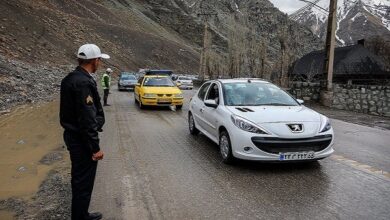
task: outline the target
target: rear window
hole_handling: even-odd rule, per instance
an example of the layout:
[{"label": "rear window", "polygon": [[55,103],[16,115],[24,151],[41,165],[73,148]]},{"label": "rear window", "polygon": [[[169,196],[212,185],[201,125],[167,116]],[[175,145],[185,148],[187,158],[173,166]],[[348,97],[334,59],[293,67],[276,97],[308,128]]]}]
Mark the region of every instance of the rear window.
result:
[{"label": "rear window", "polygon": [[121,80],[136,80],[136,77],[133,75],[122,75],[121,78]]}]

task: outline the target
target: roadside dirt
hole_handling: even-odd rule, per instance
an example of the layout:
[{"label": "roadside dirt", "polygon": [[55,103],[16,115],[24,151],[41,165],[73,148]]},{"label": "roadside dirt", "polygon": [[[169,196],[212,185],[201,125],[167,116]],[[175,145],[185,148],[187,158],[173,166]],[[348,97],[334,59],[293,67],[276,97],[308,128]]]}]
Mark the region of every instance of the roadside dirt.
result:
[{"label": "roadside dirt", "polygon": [[[13,215],[21,219],[59,219],[66,218],[67,214],[62,213],[58,210],[60,206],[68,207],[70,193],[69,178],[69,158],[61,137],[62,131],[58,121],[58,101],[31,107],[23,106],[8,115],[4,115],[0,117],[0,141],[1,145],[0,150],[0,212],[1,219],[12,219]],[[56,211],[59,216],[48,214],[52,211]],[[64,213],[70,210],[65,208]]]},{"label": "roadside dirt", "polygon": [[390,130],[390,118],[388,117],[384,117],[366,114],[349,111],[343,110],[339,110],[326,107],[322,106],[317,103],[305,103],[306,106],[323,114],[331,118],[338,119],[343,121],[361,125],[377,128],[384,130]]}]

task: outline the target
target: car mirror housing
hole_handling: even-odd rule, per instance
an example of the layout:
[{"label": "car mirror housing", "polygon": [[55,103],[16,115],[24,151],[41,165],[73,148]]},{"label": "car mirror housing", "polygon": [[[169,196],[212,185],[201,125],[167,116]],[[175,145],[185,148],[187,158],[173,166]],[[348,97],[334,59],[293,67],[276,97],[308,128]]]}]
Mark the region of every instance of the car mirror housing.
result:
[{"label": "car mirror housing", "polygon": [[303,103],[304,105],[304,100],[300,99],[297,99],[297,102],[302,105]]},{"label": "car mirror housing", "polygon": [[140,83],[136,83],[136,86],[140,86]]},{"label": "car mirror housing", "polygon": [[218,105],[216,101],[214,100],[205,100],[204,103],[207,107],[216,108],[218,107]]}]

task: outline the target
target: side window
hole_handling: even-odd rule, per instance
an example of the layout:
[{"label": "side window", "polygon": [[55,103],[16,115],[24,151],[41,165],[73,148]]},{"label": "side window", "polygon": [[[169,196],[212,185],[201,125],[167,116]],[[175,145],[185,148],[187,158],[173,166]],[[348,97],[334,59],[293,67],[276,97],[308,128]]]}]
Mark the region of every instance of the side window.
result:
[{"label": "side window", "polygon": [[208,88],[209,88],[210,83],[205,83],[199,90],[198,94],[198,98],[203,101]]},{"label": "side window", "polygon": [[142,80],[143,82],[144,77],[140,77],[138,81],[139,84],[142,85]]},{"label": "side window", "polygon": [[219,94],[219,88],[217,84],[215,83],[213,83],[210,87],[209,92],[208,92],[206,100],[215,100],[218,105],[219,103],[219,99],[220,101]]}]

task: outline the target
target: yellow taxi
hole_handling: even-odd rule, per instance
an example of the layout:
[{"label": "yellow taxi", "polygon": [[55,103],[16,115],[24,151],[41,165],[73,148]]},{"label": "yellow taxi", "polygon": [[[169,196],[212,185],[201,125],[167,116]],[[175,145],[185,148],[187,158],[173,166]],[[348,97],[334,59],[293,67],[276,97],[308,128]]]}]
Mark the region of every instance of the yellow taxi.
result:
[{"label": "yellow taxi", "polygon": [[135,101],[141,109],[145,106],[176,106],[176,109],[181,109],[183,105],[183,96],[181,90],[177,86],[171,79],[169,76],[147,75],[140,78],[134,90],[134,95]]}]

